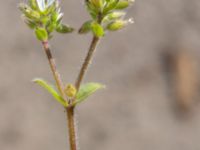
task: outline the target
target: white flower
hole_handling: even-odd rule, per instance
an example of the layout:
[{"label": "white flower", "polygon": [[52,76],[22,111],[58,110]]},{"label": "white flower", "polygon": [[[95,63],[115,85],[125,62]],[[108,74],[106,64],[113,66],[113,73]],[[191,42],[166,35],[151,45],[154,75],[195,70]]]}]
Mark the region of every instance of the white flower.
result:
[{"label": "white flower", "polygon": [[39,6],[40,11],[44,11],[56,1],[54,0],[37,0],[38,8]]}]

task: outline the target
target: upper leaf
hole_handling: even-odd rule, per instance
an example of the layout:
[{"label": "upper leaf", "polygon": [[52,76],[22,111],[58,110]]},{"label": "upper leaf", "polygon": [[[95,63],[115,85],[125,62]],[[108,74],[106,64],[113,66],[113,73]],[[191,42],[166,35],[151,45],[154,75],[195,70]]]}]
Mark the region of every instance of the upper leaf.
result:
[{"label": "upper leaf", "polygon": [[97,83],[89,83],[82,85],[76,96],[76,101],[74,102],[74,106],[75,105],[82,102],[82,101],[86,100],[86,98],[93,94],[95,92],[100,89],[105,88],[105,86],[101,84]]}]

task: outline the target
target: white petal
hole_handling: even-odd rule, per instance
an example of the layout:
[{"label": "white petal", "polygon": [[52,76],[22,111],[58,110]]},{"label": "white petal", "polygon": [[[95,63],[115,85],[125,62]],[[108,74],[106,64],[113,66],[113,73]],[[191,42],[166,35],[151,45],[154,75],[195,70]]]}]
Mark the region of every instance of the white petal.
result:
[{"label": "white petal", "polygon": [[53,3],[54,2],[56,1],[54,0],[47,0],[47,7],[51,6]]},{"label": "white petal", "polygon": [[37,0],[37,2],[38,6],[41,11],[44,11],[46,7],[45,6],[45,0]]}]

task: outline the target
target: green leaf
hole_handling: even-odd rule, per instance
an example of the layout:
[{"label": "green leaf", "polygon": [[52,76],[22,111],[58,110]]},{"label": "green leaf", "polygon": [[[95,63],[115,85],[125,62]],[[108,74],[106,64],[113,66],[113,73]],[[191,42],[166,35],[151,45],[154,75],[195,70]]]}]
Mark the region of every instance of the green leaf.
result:
[{"label": "green leaf", "polygon": [[73,28],[63,24],[61,24],[57,26],[56,31],[59,33],[69,33],[73,32],[74,29]]},{"label": "green leaf", "polygon": [[68,106],[68,105],[64,99],[58,94],[54,88],[45,81],[42,79],[37,79],[39,78],[35,79],[32,81],[36,83],[48,91],[59,103],[66,107]]},{"label": "green leaf", "polygon": [[86,98],[93,94],[95,92],[100,89],[105,88],[105,86],[101,84],[97,83],[88,83],[83,85],[82,85],[76,96],[76,100],[74,104],[75,105],[82,102],[82,101],[86,100]]},{"label": "green leaf", "polygon": [[48,38],[48,34],[45,28],[36,28],[35,31],[36,36],[38,39],[38,40],[42,41],[46,41]]},{"label": "green leaf", "polygon": [[96,37],[102,37],[104,34],[104,30],[102,26],[96,22],[94,22],[91,24],[91,28],[93,32]]},{"label": "green leaf", "polygon": [[92,21],[90,20],[88,21],[86,21],[79,30],[79,34],[83,34],[88,33],[91,29],[91,25]]},{"label": "green leaf", "polygon": [[124,1],[119,1],[115,8],[116,9],[124,9],[128,7],[130,2],[127,0],[122,0]]}]

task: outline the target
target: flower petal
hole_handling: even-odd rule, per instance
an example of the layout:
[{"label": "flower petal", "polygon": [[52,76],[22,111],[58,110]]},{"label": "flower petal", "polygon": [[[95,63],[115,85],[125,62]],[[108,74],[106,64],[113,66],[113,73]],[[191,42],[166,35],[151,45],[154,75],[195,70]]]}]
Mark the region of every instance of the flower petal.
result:
[{"label": "flower petal", "polygon": [[47,0],[47,7],[51,6],[55,1],[56,0]]},{"label": "flower petal", "polygon": [[45,0],[37,0],[38,8],[39,6],[40,11],[44,11],[46,7],[45,4]]}]

